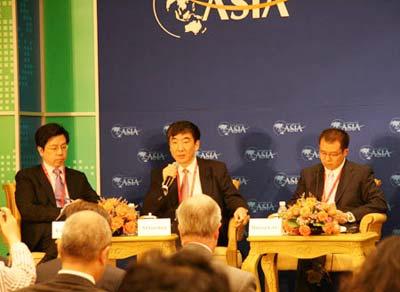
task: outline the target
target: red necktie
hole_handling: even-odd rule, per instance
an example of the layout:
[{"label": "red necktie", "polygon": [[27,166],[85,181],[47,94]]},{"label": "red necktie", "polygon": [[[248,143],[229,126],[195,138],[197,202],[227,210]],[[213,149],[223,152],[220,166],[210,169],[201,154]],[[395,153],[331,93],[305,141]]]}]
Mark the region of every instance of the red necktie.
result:
[{"label": "red necktie", "polygon": [[64,207],[65,197],[65,187],[61,177],[61,170],[57,168],[53,170],[53,173],[56,174],[55,185],[55,192],[54,190],[57,207],[61,208]]},{"label": "red necktie", "polygon": [[184,176],[183,177],[180,189],[181,193],[180,200],[180,202],[189,197],[189,189],[188,176],[188,172],[190,172],[186,169],[183,169]]}]

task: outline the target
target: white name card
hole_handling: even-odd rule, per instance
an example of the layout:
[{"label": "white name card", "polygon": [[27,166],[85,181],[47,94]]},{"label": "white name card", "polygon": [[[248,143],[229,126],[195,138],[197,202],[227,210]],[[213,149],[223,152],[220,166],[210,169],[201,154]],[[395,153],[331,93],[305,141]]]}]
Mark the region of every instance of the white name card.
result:
[{"label": "white name card", "polygon": [[256,218],[254,219],[250,219],[249,226],[249,236],[278,236],[283,235],[282,226],[282,219],[280,218]]},{"label": "white name card", "polygon": [[160,219],[138,219],[138,236],[164,236],[171,235],[171,222],[170,218],[162,218]]},{"label": "white name card", "polygon": [[53,239],[57,239],[61,238],[63,226],[64,226],[65,221],[53,221],[52,224],[52,237]]}]

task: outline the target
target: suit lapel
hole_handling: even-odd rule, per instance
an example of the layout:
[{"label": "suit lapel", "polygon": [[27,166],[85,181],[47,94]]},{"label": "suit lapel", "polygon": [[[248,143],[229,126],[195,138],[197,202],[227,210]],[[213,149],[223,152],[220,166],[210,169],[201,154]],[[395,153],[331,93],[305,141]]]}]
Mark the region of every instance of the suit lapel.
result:
[{"label": "suit lapel", "polygon": [[43,167],[41,164],[38,168],[38,181],[41,183],[44,190],[44,192],[49,198],[51,202],[54,206],[56,206],[56,202],[54,192],[48,177],[46,175],[43,169]]},{"label": "suit lapel", "polygon": [[324,168],[322,164],[320,164],[316,176],[316,185],[315,189],[316,193],[312,195],[314,195],[319,200],[323,199],[322,198],[323,193],[324,189]]},{"label": "suit lapel", "polygon": [[352,176],[352,167],[348,162],[347,159],[343,167],[339,183],[336,193],[335,197],[335,201],[336,205],[337,205],[343,195],[346,188],[348,184],[351,180]]},{"label": "suit lapel", "polygon": [[211,194],[212,192],[212,182],[210,178],[212,177],[212,172],[211,168],[206,165],[205,161],[199,158],[197,158],[198,165],[199,169],[199,174],[201,186],[203,194]]},{"label": "suit lapel", "polygon": [[74,183],[71,170],[69,168],[65,167],[65,179],[68,192],[70,199],[75,199],[76,192],[74,187],[76,182]]}]

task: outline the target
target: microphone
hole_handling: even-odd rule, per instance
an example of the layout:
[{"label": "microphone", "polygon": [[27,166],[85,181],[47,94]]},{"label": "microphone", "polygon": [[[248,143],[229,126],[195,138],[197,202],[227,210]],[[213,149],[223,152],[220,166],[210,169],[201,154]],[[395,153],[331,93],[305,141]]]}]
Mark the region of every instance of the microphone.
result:
[{"label": "microphone", "polygon": [[[175,179],[175,177],[169,176],[167,176],[163,182],[161,187],[163,191],[164,196],[166,196],[168,193],[169,188],[172,184]],[[173,162],[172,164],[177,170],[178,165],[177,162]]]}]

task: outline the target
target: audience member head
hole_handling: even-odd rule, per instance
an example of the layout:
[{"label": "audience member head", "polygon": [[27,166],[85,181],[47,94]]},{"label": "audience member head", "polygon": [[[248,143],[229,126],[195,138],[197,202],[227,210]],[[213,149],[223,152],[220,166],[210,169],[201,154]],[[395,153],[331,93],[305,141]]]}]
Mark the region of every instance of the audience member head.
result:
[{"label": "audience member head", "polygon": [[104,217],[93,211],[86,210],[75,213],[68,217],[64,225],[61,238],[58,242],[58,250],[62,263],[63,268],[81,271],[93,275],[96,280],[100,279],[104,271],[105,266],[107,262],[109,248],[111,244],[111,231],[110,226]]},{"label": "audience member head", "polygon": [[182,201],[176,211],[176,215],[178,222],[178,228],[183,246],[184,245],[192,241],[197,241],[208,245],[212,249],[214,249],[217,243],[219,232],[219,228],[221,225],[221,211],[218,205],[210,196],[200,194],[188,198]]},{"label": "audience member head", "polygon": [[121,292],[135,291],[170,292],[184,292],[188,291],[195,292],[230,292],[228,280],[225,274],[213,268],[209,258],[192,250],[182,250],[170,257],[163,257],[160,251],[153,250],[145,255],[143,261],[129,268],[119,290]]},{"label": "audience member head", "polygon": [[65,219],[71,216],[71,215],[80,211],[88,210],[93,211],[99,214],[106,219],[110,226],[111,226],[111,218],[107,211],[101,206],[99,204],[85,201],[81,199],[77,199],[79,200],[76,200],[72,203],[68,205],[64,208],[60,217]]},{"label": "audience member head", "polygon": [[61,126],[57,124],[53,123],[49,123],[40,127],[35,134],[35,140],[37,149],[40,155],[44,162],[53,167],[58,167],[63,166],[67,157],[67,152],[69,140],[69,135],[67,131]]},{"label": "audience member head", "polygon": [[399,254],[400,246],[400,236],[390,236],[381,241],[378,245],[376,250],[367,257],[359,272],[355,274],[352,280],[349,284],[345,283],[342,285],[343,291],[360,292],[370,292],[393,291],[400,291],[400,252]]},{"label": "audience member head", "polygon": [[319,151],[321,163],[328,169],[333,170],[339,167],[347,156],[349,152],[349,135],[343,130],[335,128],[329,128],[322,131],[319,138]]}]

